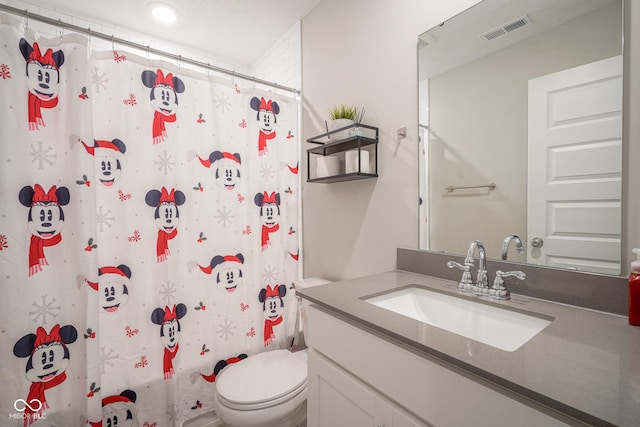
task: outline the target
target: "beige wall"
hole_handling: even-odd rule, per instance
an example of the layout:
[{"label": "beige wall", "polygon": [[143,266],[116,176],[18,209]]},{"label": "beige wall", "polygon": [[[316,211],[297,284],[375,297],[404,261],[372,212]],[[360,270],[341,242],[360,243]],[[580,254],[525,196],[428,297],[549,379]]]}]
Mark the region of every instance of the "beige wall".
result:
[{"label": "beige wall", "polygon": [[[379,159],[379,178],[375,179],[329,184],[303,183],[304,275],[343,279],[394,269],[396,247],[418,248],[417,70],[416,41],[419,34],[477,2],[473,0],[439,1],[409,0],[324,0],[302,20],[302,72],[303,102],[302,125],[304,140],[323,132],[327,109],[334,104],[344,103],[364,106],[368,112],[364,122],[380,128]],[[396,129],[407,127],[407,139],[397,142]],[[306,181],[306,163],[302,165],[303,180]]]},{"label": "beige wall", "polygon": [[[470,240],[478,239],[484,242],[489,258],[499,258],[502,240],[512,232],[527,239],[527,220],[528,80],[540,76],[621,54],[621,33],[622,11],[618,2],[609,6],[564,24],[498,52],[429,79],[429,96],[431,140],[430,183],[430,249],[460,254],[466,253]],[[472,192],[446,193],[443,189],[451,185],[465,186],[496,183],[497,189],[489,193],[485,191],[469,196]],[[516,254],[514,250],[509,256],[512,261],[526,261],[526,254]]]}]

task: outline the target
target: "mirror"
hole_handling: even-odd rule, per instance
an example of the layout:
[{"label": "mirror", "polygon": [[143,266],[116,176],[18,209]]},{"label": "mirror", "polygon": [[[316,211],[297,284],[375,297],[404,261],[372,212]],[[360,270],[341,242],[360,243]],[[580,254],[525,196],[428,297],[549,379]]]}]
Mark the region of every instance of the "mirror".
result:
[{"label": "mirror", "polygon": [[483,242],[489,258],[504,259],[503,243],[508,236],[516,235],[522,240],[524,252],[518,254],[514,238],[506,251],[507,260],[616,275],[621,273],[622,67],[623,0],[485,0],[418,37],[419,70],[420,177],[420,249],[465,255],[470,241],[477,239]]}]

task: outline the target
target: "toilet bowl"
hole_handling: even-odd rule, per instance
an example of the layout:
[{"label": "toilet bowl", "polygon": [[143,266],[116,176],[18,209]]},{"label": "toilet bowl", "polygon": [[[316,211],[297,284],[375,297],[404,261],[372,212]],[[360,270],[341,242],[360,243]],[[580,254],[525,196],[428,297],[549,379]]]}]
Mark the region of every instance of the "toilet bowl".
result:
[{"label": "toilet bowl", "polygon": [[306,351],[292,353],[288,350],[274,350],[255,355],[227,367],[222,371],[216,381],[216,391],[213,404],[217,414],[227,427],[269,427],[273,426],[292,427],[300,426],[306,418],[307,372]]},{"label": "toilet bowl", "polygon": [[[215,383],[216,389],[213,406],[218,416],[227,427],[306,427],[307,367],[307,350],[292,352],[288,350],[274,350],[254,355],[226,367],[219,373]],[[296,286],[301,288],[325,284],[330,281],[317,278],[305,279]]]}]

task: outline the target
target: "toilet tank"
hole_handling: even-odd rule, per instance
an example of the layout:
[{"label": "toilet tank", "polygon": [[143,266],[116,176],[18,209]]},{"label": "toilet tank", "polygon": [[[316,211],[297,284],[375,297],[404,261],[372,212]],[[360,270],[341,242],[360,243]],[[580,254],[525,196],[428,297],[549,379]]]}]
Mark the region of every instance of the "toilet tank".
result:
[{"label": "toilet tank", "polygon": [[[309,303],[309,301],[298,297],[299,311],[299,316],[296,323],[296,338],[295,336],[292,345],[292,350],[300,350],[306,348],[304,341],[304,330],[306,326],[306,307]],[[296,285],[296,289],[303,289],[333,283],[326,279],[318,277],[311,277],[309,278],[305,278],[299,281]]]},{"label": "toilet tank", "polygon": [[[311,277],[309,278],[305,278],[300,280],[296,285],[296,289],[305,289],[326,284],[333,283],[326,279],[318,277]],[[308,301],[303,299],[301,302],[301,307],[303,310],[306,304],[307,306]]]}]

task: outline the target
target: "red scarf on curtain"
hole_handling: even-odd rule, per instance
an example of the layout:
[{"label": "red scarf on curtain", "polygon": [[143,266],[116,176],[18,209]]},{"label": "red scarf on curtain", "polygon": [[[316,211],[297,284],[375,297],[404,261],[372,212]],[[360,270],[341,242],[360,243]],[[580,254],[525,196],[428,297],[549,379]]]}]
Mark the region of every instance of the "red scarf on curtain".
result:
[{"label": "red scarf on curtain", "polygon": [[41,108],[52,108],[56,107],[58,103],[58,97],[46,101],[42,100],[32,93],[30,91],[28,94],[28,110],[29,130],[38,130],[39,126],[46,126],[42,118]]},{"label": "red scarf on curtain", "polygon": [[275,232],[279,230],[279,224],[276,224],[270,227],[269,227],[265,225],[262,226],[261,241],[262,245],[262,249],[263,251],[267,249],[271,244],[269,234]]},{"label": "red scarf on curtain", "polygon": [[165,127],[166,122],[176,122],[176,114],[165,115],[155,110],[154,114],[153,127],[152,131],[153,139],[153,144],[157,144],[163,142],[167,135]]},{"label": "red scarf on curtain", "polygon": [[276,137],[276,133],[275,131],[268,134],[260,130],[259,135],[258,144],[259,156],[265,155],[268,151],[267,144],[267,140],[270,140],[275,138]]},{"label": "red scarf on curtain", "polygon": [[[31,386],[26,400],[30,404],[26,406],[24,411],[25,415],[24,424],[25,427],[33,423],[36,419],[36,415],[41,415],[45,409],[50,408],[46,401],[45,392],[46,390],[57,386],[66,380],[66,373],[64,372],[47,382],[34,382]],[[36,399],[40,402],[41,406],[39,410],[35,411],[30,408],[30,406],[38,406],[37,402],[30,403],[35,399]]]},{"label": "red scarf on curtain", "polygon": [[44,254],[44,247],[54,246],[60,243],[63,235],[59,234],[49,239],[43,239],[35,235],[31,235],[29,254],[29,276],[41,271],[42,271],[42,266],[49,265]]},{"label": "red scarf on curtain", "polygon": [[167,260],[168,255],[170,255],[170,251],[168,245],[168,240],[175,238],[179,230],[176,227],[172,232],[168,233],[163,230],[158,230],[157,243],[157,263],[162,262]]},{"label": "red scarf on curtain", "polygon": [[165,347],[164,352],[163,362],[164,380],[171,379],[175,372],[173,368],[173,360],[177,354],[179,349],[179,344],[177,344],[172,351]]},{"label": "red scarf on curtain", "polygon": [[280,324],[283,320],[283,316],[279,316],[276,320],[265,319],[264,330],[264,346],[266,347],[273,342],[275,338],[275,334],[273,331],[273,327]]}]

